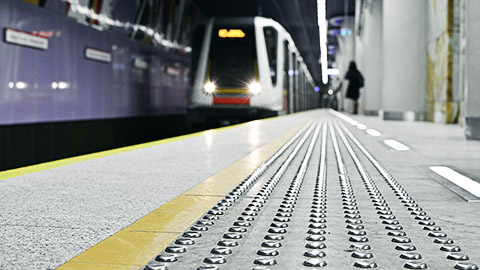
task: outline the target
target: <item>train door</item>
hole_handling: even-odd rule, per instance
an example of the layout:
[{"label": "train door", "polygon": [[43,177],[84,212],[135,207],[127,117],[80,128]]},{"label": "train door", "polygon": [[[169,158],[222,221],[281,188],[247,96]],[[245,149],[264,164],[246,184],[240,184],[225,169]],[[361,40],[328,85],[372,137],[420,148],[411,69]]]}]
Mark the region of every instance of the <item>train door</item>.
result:
[{"label": "train door", "polygon": [[298,97],[297,93],[298,89],[298,83],[297,72],[298,74],[297,67],[297,58],[295,54],[292,54],[292,75],[293,87],[292,91],[293,107],[293,112],[297,112],[298,110]]},{"label": "train door", "polygon": [[290,80],[288,72],[289,70],[289,65],[290,61],[289,57],[291,56],[289,54],[288,41],[284,39],[283,44],[284,53],[283,55],[284,59],[283,72],[283,85],[282,89],[283,99],[283,109],[285,113],[291,113],[290,102],[291,95],[290,92]]}]

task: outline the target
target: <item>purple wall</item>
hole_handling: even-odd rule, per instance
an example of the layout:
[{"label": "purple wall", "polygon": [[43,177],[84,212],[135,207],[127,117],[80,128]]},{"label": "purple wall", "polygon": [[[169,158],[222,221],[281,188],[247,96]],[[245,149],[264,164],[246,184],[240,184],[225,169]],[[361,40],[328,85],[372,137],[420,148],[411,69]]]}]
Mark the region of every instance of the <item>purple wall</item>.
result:
[{"label": "purple wall", "polygon": [[[3,38],[0,45],[0,125],[78,120],[115,118],[180,113],[184,113],[186,109],[186,93],[188,85],[189,57],[161,51],[151,46],[128,38],[112,31],[101,31],[78,23],[74,20],[51,10],[43,9],[20,0],[0,0],[0,25],[3,33],[6,27],[26,32],[43,32],[49,34],[49,48],[45,51],[9,44]],[[84,52],[86,46],[112,52],[112,63],[103,63],[85,59]],[[135,69],[132,64],[135,56],[145,59],[151,64],[148,70]],[[180,71],[178,76],[165,73],[168,66]],[[25,90],[14,87],[19,81],[26,84]],[[62,89],[52,87],[62,82],[68,87]]]}]

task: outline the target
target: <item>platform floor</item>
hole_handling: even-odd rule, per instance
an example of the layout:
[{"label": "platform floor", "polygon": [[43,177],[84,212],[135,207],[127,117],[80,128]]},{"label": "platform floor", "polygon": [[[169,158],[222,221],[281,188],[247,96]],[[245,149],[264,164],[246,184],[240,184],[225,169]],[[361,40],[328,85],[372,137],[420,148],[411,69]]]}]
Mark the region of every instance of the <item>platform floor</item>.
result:
[{"label": "platform floor", "polygon": [[[0,232],[0,269],[83,269],[143,269],[145,264],[152,269],[196,269],[203,266],[217,266],[222,269],[248,269],[258,267],[270,267],[278,269],[294,269],[326,264],[327,270],[377,266],[380,270],[427,266],[431,269],[476,269],[470,263],[480,263],[479,236],[480,223],[478,198],[430,170],[431,165],[446,165],[478,181],[480,177],[480,141],[463,141],[462,130],[458,125],[443,125],[421,122],[402,122],[382,121],[375,117],[351,116],[336,116],[326,111],[317,110],[243,124],[116,150],[0,173]],[[394,139],[408,146],[409,151],[396,151],[382,143],[386,139]],[[376,168],[355,143],[355,138],[379,163]],[[416,251],[398,250],[399,243],[391,242],[396,241],[411,241]],[[238,247],[217,246],[220,241],[237,242]],[[369,136],[364,130],[372,128],[380,132],[381,136]],[[260,167],[279,150],[283,151],[265,167]],[[259,168],[263,169],[261,176],[247,178]],[[253,220],[237,220],[251,217],[243,212],[254,213]],[[468,254],[469,260],[458,261],[462,258],[459,254]],[[318,177],[320,168],[325,170],[325,177]],[[455,241],[447,245],[434,243],[435,239],[439,242]],[[194,246],[189,244],[184,238],[195,241]],[[195,233],[203,233],[201,238],[194,238]],[[417,224],[424,216],[428,216],[422,224]],[[225,263],[220,259],[211,256],[224,256]],[[204,221],[191,228],[198,219]],[[209,223],[205,216],[212,219],[214,226]],[[233,234],[225,236],[232,227]],[[285,238],[275,240],[275,235]],[[173,258],[179,262],[167,262]],[[271,234],[270,240],[263,239]]]}]

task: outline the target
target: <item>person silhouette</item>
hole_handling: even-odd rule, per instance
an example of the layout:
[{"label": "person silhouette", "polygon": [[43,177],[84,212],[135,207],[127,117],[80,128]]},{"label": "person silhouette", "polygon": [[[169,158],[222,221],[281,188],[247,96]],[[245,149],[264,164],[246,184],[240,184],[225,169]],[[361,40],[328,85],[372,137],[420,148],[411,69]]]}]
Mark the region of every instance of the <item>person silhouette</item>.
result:
[{"label": "person silhouette", "polygon": [[346,98],[352,99],[353,103],[353,114],[358,114],[358,100],[360,96],[360,88],[364,86],[364,80],[363,76],[357,68],[355,61],[351,61],[347,72],[344,79],[349,80],[349,81],[346,94]]}]

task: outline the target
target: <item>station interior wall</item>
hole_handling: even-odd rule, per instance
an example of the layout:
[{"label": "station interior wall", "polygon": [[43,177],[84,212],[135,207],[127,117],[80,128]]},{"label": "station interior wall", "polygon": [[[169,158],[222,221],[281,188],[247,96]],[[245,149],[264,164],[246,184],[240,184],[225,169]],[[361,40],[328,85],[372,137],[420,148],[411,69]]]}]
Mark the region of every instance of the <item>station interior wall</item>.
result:
[{"label": "station interior wall", "polygon": [[[384,1],[380,0],[364,1],[357,0],[355,26],[348,25],[348,21],[342,26],[353,30],[354,42],[350,43],[355,54],[352,58],[345,47],[346,43],[342,41],[349,37],[338,37],[339,47],[336,57],[343,63],[348,58],[356,61],[365,78],[365,86],[361,91],[360,107],[362,112],[368,115],[378,115],[387,120],[425,120],[440,123],[457,123],[464,125],[466,139],[479,139],[479,92],[476,80],[478,57],[478,37],[474,35],[478,29],[478,19],[472,13],[480,10],[477,4],[463,0],[439,0],[435,1],[395,0]],[[338,63],[341,76],[345,74],[347,66]]]}]

